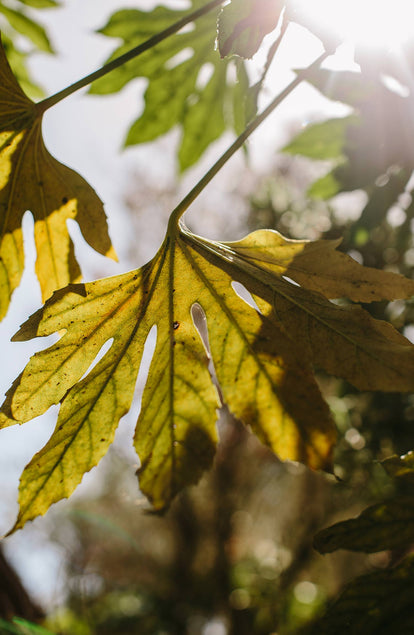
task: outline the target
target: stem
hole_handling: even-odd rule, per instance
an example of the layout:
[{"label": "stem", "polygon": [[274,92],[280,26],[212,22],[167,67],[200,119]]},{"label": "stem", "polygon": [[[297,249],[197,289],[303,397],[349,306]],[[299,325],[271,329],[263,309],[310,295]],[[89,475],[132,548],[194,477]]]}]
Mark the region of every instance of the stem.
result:
[{"label": "stem", "polygon": [[132,49],[126,53],[106,64],[96,71],[79,80],[73,84],[53,95],[36,104],[36,110],[39,115],[43,114],[45,111],[73,93],[105,75],[113,70],[118,68],[156,45],[177,32],[183,27],[201,17],[220,5],[223,4],[224,0],[211,0],[207,4],[191,13],[188,14],[173,24]]},{"label": "stem", "polygon": [[245,142],[248,138],[258,127],[272,112],[302,81],[306,79],[308,73],[319,66],[332,52],[325,51],[311,64],[305,69],[298,73],[297,77],[271,101],[269,105],[252,121],[201,179],[171,213],[169,223],[169,230],[175,231],[181,217],[191,204],[199,195],[226,163]]}]

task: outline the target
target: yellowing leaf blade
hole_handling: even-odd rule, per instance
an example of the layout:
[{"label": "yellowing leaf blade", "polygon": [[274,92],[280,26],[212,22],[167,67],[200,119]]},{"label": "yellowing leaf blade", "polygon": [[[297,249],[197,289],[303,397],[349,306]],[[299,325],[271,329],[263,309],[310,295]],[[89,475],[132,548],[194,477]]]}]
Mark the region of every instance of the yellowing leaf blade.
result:
[{"label": "yellowing leaf blade", "polygon": [[281,324],[295,346],[302,351],[303,355],[317,367],[322,368],[331,374],[342,377],[361,390],[410,391],[414,388],[414,346],[388,323],[373,319],[368,313],[358,306],[342,307],[330,303],[320,296],[308,293],[287,284],[280,284],[276,290],[278,297],[273,303],[275,317]]},{"label": "yellowing leaf blade", "polygon": [[[239,247],[233,248],[234,243],[217,243],[215,248],[207,241],[198,238],[197,244],[202,253],[227,271],[236,280],[242,283],[254,296],[262,313],[275,321],[289,337],[290,345],[297,354],[318,368],[322,368],[331,374],[343,377],[361,390],[409,391],[414,389],[414,346],[388,323],[374,319],[359,306],[342,307],[332,303],[320,294],[300,287],[286,280],[280,262],[275,271],[267,266],[271,257],[265,250],[260,260],[256,255],[254,263],[236,251]],[[290,245],[290,254],[285,260],[294,262],[294,251],[297,247]]]},{"label": "yellowing leaf blade", "polygon": [[28,519],[44,514],[51,504],[69,496],[81,481],[84,474],[95,466],[105,454],[113,440],[120,418],[130,409],[146,333],[138,333],[135,343],[123,354],[119,349],[124,343],[117,342],[85,378],[75,386],[63,400],[55,431],[47,444],[32,460],[23,472],[19,489],[20,512],[14,529],[22,527]]},{"label": "yellowing leaf blade", "polygon": [[250,234],[240,241],[225,244],[247,262],[272,273],[290,278],[307,289],[320,293],[329,299],[346,297],[356,302],[366,302],[407,298],[414,295],[414,281],[395,273],[364,267],[346,254],[336,251],[340,241],[323,240],[311,241],[288,240],[277,232],[269,230],[259,230]]},{"label": "yellowing leaf blade", "polygon": [[[14,339],[24,339],[36,336],[45,336],[57,331],[66,330],[65,334],[51,347],[34,355],[8,395],[10,410],[18,420],[25,421],[41,414],[51,406],[63,399],[69,389],[77,383],[88,369],[103,346],[109,339],[114,338],[114,347],[121,356],[136,326],[140,303],[142,298],[140,291],[143,276],[131,271],[130,273],[83,285],[70,285],[67,289],[56,292],[46,304],[44,309],[35,313],[18,333]],[[144,343],[149,329],[148,326],[143,339]]]},{"label": "yellowing leaf blade", "polygon": [[[154,259],[139,270],[84,285],[71,285],[57,292],[21,327],[16,340],[60,332],[62,338],[47,350],[36,353],[8,393],[2,412],[6,420],[27,420],[46,410],[52,403],[62,402],[57,428],[49,442],[26,469],[21,484],[19,525],[45,511],[50,504],[69,494],[83,476],[99,460],[110,443],[120,418],[129,409],[146,339],[152,327],[156,326],[156,346],[145,386],[134,442],[141,461],[139,484],[156,509],[164,509],[183,486],[196,482],[211,462],[217,438],[215,423],[219,400],[208,366],[208,355],[192,314],[197,304],[206,316],[209,345],[221,393],[229,409],[283,459],[300,460],[312,467],[329,469],[336,435],[333,422],[312,373],[313,364],[345,378],[363,389],[410,390],[414,387],[414,347],[388,324],[373,319],[361,307],[342,307],[327,300],[322,294],[294,284],[285,274],[308,247],[306,243],[292,243],[271,233],[269,249],[262,246],[257,254],[246,241],[226,244],[205,240],[171,224],[164,243]],[[243,283],[257,304],[257,310],[234,292],[233,280]],[[111,346],[96,365],[88,371],[102,347],[112,339]],[[275,260],[274,240],[279,251]]]},{"label": "yellowing leaf blade", "polygon": [[[190,263],[203,283],[198,300],[206,315],[210,346],[218,380],[225,402],[233,414],[252,429],[257,436],[282,458],[301,461],[315,468],[331,468],[331,456],[336,434],[329,410],[320,393],[309,366],[295,356],[284,343],[286,338],[276,325],[260,314],[237,296],[231,286],[232,278],[214,267],[189,246],[186,253]],[[312,410],[302,406],[309,398],[313,405]]]},{"label": "yellowing leaf blade", "polygon": [[157,289],[147,310],[154,315],[157,328],[157,343],[142,399],[141,412],[136,429],[135,446],[142,463],[139,472],[141,489],[149,498],[156,509],[163,509],[185,485],[197,482],[204,470],[210,466],[214,455],[217,436],[215,425],[216,415],[220,402],[208,369],[208,357],[193,320],[191,311],[200,283],[193,276],[179,243],[170,244],[157,281]]},{"label": "yellowing leaf blade", "polygon": [[75,258],[73,245],[68,232],[67,221],[72,218],[77,221],[85,238],[96,251],[113,258],[115,254],[108,235],[107,224],[102,202],[84,179],[52,157],[44,146],[41,130],[41,115],[20,88],[12,74],[2,47],[0,46],[0,268],[0,319],[6,314],[12,293],[19,284],[24,266],[24,258],[21,227],[23,214],[28,210],[32,212],[35,223],[35,238],[37,253],[36,269],[44,301],[55,290],[80,279],[80,270]]}]

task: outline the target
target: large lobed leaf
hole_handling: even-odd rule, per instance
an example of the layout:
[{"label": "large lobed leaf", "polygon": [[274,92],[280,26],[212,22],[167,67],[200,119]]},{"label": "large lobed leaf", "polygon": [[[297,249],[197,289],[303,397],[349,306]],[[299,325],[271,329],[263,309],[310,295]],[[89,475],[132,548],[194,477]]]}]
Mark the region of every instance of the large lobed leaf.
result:
[{"label": "large lobed leaf", "polygon": [[[5,425],[26,421],[46,411],[53,403],[62,403],[53,437],[24,470],[20,486],[20,512],[15,528],[45,511],[54,502],[70,495],[86,471],[96,465],[111,443],[120,418],[129,410],[145,343],[152,326],[156,326],[156,345],[143,396],[134,441],[141,462],[139,484],[156,509],[163,509],[184,485],[196,482],[212,460],[217,437],[215,423],[220,401],[208,368],[209,357],[192,315],[196,305],[205,313],[209,348],[222,398],[232,412],[281,458],[299,460],[314,468],[330,469],[336,433],[328,408],[321,395],[312,372],[313,364],[343,377],[362,389],[411,390],[414,386],[414,347],[388,324],[373,319],[359,307],[341,307],[328,300],[341,294],[360,301],[413,295],[414,283],[398,275],[365,269],[346,256],[335,251],[335,243],[291,241],[272,231],[258,231],[235,243],[210,242],[172,224],[156,257],[139,270],[86,284],[71,285],[56,292],[21,328],[15,337],[17,341],[58,332],[63,335],[53,346],[34,355],[7,395],[2,411]],[[235,280],[243,284],[256,300],[259,311],[240,297],[232,287]],[[98,353],[108,341],[112,344],[95,366],[91,367]]]},{"label": "large lobed leaf", "polygon": [[12,74],[3,49],[0,46],[0,319],[6,314],[12,294],[20,282],[24,266],[24,258],[22,234],[22,219],[26,210],[31,210],[35,221],[34,233],[37,253],[36,272],[40,283],[43,299],[49,297],[54,290],[80,278],[80,270],[74,254],[74,247],[67,228],[67,219],[76,219],[85,238],[92,247],[101,253],[111,257],[115,257],[107,231],[107,223],[102,203],[94,191],[81,176],[59,162],[50,155],[44,144],[41,131],[42,117],[35,105],[23,92]]},{"label": "large lobed leaf", "polygon": [[[413,106],[412,95],[404,96],[388,88],[384,83],[381,75],[376,76],[347,71],[332,71],[324,69],[316,69],[306,78],[325,96],[332,100],[345,102],[354,108],[354,113],[350,116],[310,125],[283,150],[292,154],[299,154],[314,159],[335,159],[334,169],[312,185],[309,194],[326,199],[344,191],[350,191],[363,187],[370,195],[380,176],[389,175],[398,168],[406,173],[407,177],[398,194],[404,191],[405,184],[414,168],[414,153],[411,144],[406,141],[412,138],[414,130],[411,114]],[[378,206],[376,206],[377,223],[379,219]],[[383,196],[383,187],[379,196]]]},{"label": "large lobed leaf", "polygon": [[[126,137],[126,146],[151,141],[178,125],[182,127],[182,136],[178,156],[181,169],[186,169],[196,162],[211,143],[220,137],[228,127],[237,127],[240,107],[244,100],[240,88],[249,85],[243,64],[238,67],[238,83],[228,81],[229,63],[221,60],[215,46],[217,9],[195,21],[192,29],[187,29],[166,40],[93,84],[90,92],[94,94],[106,94],[119,91],[129,82],[139,77],[147,78],[149,83],[145,93],[145,107],[143,113],[132,125]],[[188,14],[188,10],[175,10],[164,7],[156,7],[152,12],[130,9],[117,11],[100,32],[107,36],[122,39],[123,43],[114,52],[109,61],[129,50]],[[192,0],[191,9],[195,9],[207,3],[203,0]],[[189,54],[183,59],[182,52]]]}]

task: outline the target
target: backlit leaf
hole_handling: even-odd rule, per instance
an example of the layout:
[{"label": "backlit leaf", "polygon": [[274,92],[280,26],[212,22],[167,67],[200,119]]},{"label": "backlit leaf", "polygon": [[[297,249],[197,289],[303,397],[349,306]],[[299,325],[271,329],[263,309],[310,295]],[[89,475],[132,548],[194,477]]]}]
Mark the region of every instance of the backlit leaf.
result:
[{"label": "backlit leaf", "polygon": [[54,8],[59,6],[59,4],[58,0],[19,0],[19,2],[23,4],[37,9],[50,8]]},{"label": "backlit leaf", "polygon": [[341,191],[341,185],[335,176],[335,172],[331,172],[326,175],[315,181],[308,189],[308,193],[310,197],[326,200],[333,197]]},{"label": "backlit leaf", "polygon": [[285,4],[284,0],[232,0],[230,4],[226,5],[220,13],[218,24],[218,45],[221,56],[225,57],[234,54],[244,58],[251,58],[258,50],[265,35],[275,29]]},{"label": "backlit leaf", "polygon": [[[228,80],[229,62],[220,60],[219,52],[215,50],[217,8],[196,21],[192,26],[167,39],[142,55],[93,83],[90,92],[94,94],[105,94],[117,92],[129,82],[139,77],[147,78],[149,83],[145,93],[145,108],[141,115],[132,125],[126,137],[126,146],[151,141],[178,125],[183,129],[178,156],[182,171],[196,162],[210,144],[221,136],[227,128],[237,127],[240,116],[238,111],[243,103],[240,87],[248,83],[245,68],[239,68],[240,84]],[[175,10],[164,7],[157,7],[150,12],[133,9],[127,9],[116,12],[100,32],[110,37],[121,38],[124,42],[114,52],[110,60],[126,52],[185,16],[191,9]],[[191,11],[205,5],[205,0],[192,0]]]},{"label": "backlit leaf", "polygon": [[2,48],[0,48],[0,319],[6,314],[12,293],[20,283],[24,265],[22,233],[22,218],[27,209],[32,212],[35,222],[35,240],[37,252],[36,271],[41,287],[43,300],[47,298],[52,291],[80,278],[80,270],[74,254],[74,249],[67,227],[67,219],[76,219],[85,238],[94,249],[110,257],[115,257],[107,231],[107,225],[102,203],[92,188],[77,173],[55,160],[45,148],[41,131],[42,117],[35,105],[23,92],[13,76]]},{"label": "backlit leaf", "polygon": [[381,270],[363,267],[348,255],[336,250],[341,240],[330,240],[304,241],[287,239],[276,231],[258,230],[239,242],[227,243],[230,247],[251,264],[282,276],[287,276],[302,286],[320,293],[329,299],[346,297],[356,302],[367,302],[408,298],[414,295],[414,281],[399,274],[389,273],[385,276]]},{"label": "backlit leaf", "polygon": [[[15,528],[20,527],[29,519],[44,513],[53,502],[70,495],[85,473],[97,463],[110,445],[120,418],[129,410],[145,343],[152,328],[156,326],[156,346],[143,395],[134,443],[141,461],[140,486],[157,510],[164,508],[184,485],[196,482],[212,460],[217,439],[215,424],[219,398],[208,368],[209,358],[193,317],[195,307],[200,307],[206,318],[209,349],[223,400],[231,411],[282,459],[299,460],[314,468],[331,469],[332,449],[336,435],[330,414],[312,374],[313,364],[348,379],[358,387],[387,390],[412,390],[414,386],[414,347],[388,324],[374,320],[359,307],[338,307],[313,288],[335,297],[332,280],[306,257],[306,250],[312,251],[311,243],[289,241],[272,231],[255,233],[236,243],[210,242],[170,223],[166,239],[154,259],[137,271],[85,284],[71,285],[54,293],[44,306],[25,323],[13,339],[20,340],[61,332],[61,337],[53,346],[34,355],[7,395],[3,410],[5,416],[24,422],[46,411],[53,404],[62,403],[53,437],[24,470],[20,487],[20,512]],[[364,273],[364,268],[340,254],[330,257],[334,244],[317,241],[314,253],[327,254],[332,278],[345,272],[346,284],[352,290],[352,275],[364,281],[361,292],[371,299],[373,291],[387,297],[391,280],[402,284],[402,293],[409,293],[398,277],[382,272],[377,280]],[[251,293],[260,310],[251,306],[234,291],[233,281],[241,283]],[[101,348],[109,342],[111,347],[88,372]],[[301,277],[302,288],[294,280],[295,275]],[[385,291],[380,293],[382,277]]]},{"label": "backlit leaf", "polygon": [[[343,119],[328,121],[311,127],[298,135],[287,147],[287,151],[317,159],[330,158],[337,160],[337,164],[330,173],[312,185],[308,194],[317,197],[327,199],[341,192],[365,188],[369,195],[376,191],[380,177],[386,180],[398,169],[407,176],[406,183],[414,168],[414,152],[411,144],[407,143],[407,139],[412,138],[414,130],[411,114],[413,106],[412,95],[405,96],[387,87],[381,77],[346,71],[334,71],[323,69],[316,69],[307,76],[307,80],[330,99],[348,104],[355,109],[355,114]],[[379,211],[377,205],[373,207],[377,225],[381,221],[389,207]],[[360,225],[369,225],[365,209],[360,220]],[[384,198],[383,187],[379,187],[379,198]],[[404,192],[404,183],[393,202],[396,202],[400,193]],[[332,139],[328,137],[332,127]]]},{"label": "backlit leaf", "polygon": [[18,11],[10,8],[1,3],[0,4],[0,13],[4,15],[11,27],[30,40],[39,50],[51,53],[52,49],[49,39],[44,28],[38,23],[32,19],[20,10]]},{"label": "backlit leaf", "polygon": [[345,140],[346,126],[356,118],[352,117],[338,118],[328,120],[307,126],[300,134],[296,136],[292,142],[283,148],[283,151],[291,154],[299,154],[310,158],[322,160],[331,159],[341,159]]},{"label": "backlit leaf", "polygon": [[2,43],[9,63],[13,73],[23,91],[32,99],[42,99],[45,95],[43,89],[34,83],[29,73],[27,66],[29,55],[23,52],[14,46],[14,42],[3,33],[2,34]]}]

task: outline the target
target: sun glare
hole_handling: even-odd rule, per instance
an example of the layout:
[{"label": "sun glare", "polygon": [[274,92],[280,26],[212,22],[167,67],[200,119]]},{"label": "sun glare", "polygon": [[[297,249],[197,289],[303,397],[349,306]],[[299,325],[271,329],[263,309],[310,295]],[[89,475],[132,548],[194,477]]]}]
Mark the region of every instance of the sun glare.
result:
[{"label": "sun glare", "polygon": [[303,15],[307,15],[313,23],[329,33],[342,39],[364,47],[396,49],[405,42],[414,37],[414,0],[299,0],[295,3],[298,11]]}]

